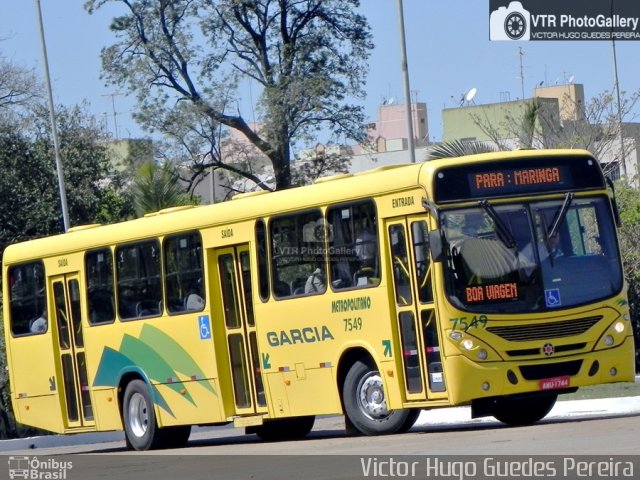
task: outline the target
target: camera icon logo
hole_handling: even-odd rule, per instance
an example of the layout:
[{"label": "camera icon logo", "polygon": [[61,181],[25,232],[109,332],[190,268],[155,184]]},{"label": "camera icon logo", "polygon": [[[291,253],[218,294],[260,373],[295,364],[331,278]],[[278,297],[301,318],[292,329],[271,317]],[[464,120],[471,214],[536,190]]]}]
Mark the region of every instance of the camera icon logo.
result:
[{"label": "camera icon logo", "polygon": [[325,240],[330,241],[333,239],[333,233],[332,226],[326,222],[323,218],[317,220],[308,222],[304,225],[302,230],[303,242],[310,243],[324,243]]},{"label": "camera icon logo", "polygon": [[491,12],[490,19],[490,40],[530,40],[530,21],[531,15],[529,11],[524,8],[521,2],[517,1],[509,2],[508,8],[503,6]]}]

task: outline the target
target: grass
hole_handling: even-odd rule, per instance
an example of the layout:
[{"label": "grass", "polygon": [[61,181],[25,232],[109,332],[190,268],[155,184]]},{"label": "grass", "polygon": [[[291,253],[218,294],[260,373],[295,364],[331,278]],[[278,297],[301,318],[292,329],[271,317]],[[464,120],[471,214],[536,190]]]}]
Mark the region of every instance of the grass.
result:
[{"label": "grass", "polygon": [[572,400],[593,399],[604,398],[625,397],[640,396],[640,382],[624,382],[622,383],[606,384],[579,388],[577,392],[571,394],[561,395],[557,398],[561,401],[566,400]]}]

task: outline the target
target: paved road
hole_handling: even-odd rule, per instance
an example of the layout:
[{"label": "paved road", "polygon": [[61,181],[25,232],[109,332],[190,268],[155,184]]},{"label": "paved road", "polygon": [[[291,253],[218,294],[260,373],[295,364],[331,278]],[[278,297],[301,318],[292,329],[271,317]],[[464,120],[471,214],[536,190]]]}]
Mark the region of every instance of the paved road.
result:
[{"label": "paved road", "polygon": [[[0,441],[0,453],[15,455],[46,455],[103,452],[126,453],[122,432],[107,432],[105,433],[60,436],[55,435],[14,440]],[[625,397],[621,398],[573,401],[559,401],[543,422],[560,424],[567,421],[598,419],[613,417],[640,417],[640,397]],[[281,443],[268,443],[256,442],[256,436],[242,434],[243,430],[230,427],[195,428],[190,439],[190,447],[207,446],[217,448],[208,454],[233,454],[238,452],[238,445],[251,445],[252,453],[269,455],[282,453]],[[446,431],[494,429],[503,431],[504,425],[490,417],[471,419],[470,407],[457,407],[423,411],[412,431],[416,432]],[[311,438],[316,439],[345,437],[342,417],[324,417],[317,420]],[[369,445],[376,442],[376,438],[366,437],[356,437],[351,439],[356,449],[353,453],[362,453],[367,451],[357,450],[357,445]],[[190,448],[178,451],[181,455],[194,453]],[[313,448],[300,454],[313,454]],[[248,450],[241,448],[242,453],[246,454]],[[325,453],[341,453],[330,451]],[[380,437],[386,439],[392,437]]]}]

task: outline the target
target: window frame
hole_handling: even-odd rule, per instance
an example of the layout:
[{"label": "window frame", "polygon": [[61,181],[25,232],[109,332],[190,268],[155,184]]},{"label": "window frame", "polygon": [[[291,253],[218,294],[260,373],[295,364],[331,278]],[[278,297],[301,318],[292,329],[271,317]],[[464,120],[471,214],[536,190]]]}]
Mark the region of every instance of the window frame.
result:
[{"label": "window frame", "polygon": [[[105,325],[114,323],[118,315],[117,313],[116,285],[114,252],[111,247],[107,246],[108,247],[103,247],[87,250],[84,257],[85,293],[87,308],[87,321],[89,326],[94,326]],[[111,306],[113,313],[112,319],[107,321],[93,322],[91,316],[91,308],[92,304],[91,297],[89,292],[91,283],[90,278],[92,278],[88,270],[88,259],[92,254],[108,252],[111,263],[110,268],[111,272]]]},{"label": "window frame", "polygon": [[[18,269],[34,268],[39,265],[41,272],[42,285],[36,285],[36,289],[18,297],[14,297],[14,287],[18,282],[17,278],[8,290],[9,294],[9,325],[12,337],[28,337],[46,334],[49,330],[50,319],[47,320],[47,326],[45,330],[41,332],[32,332],[29,327],[33,321],[41,317],[44,312],[48,312],[47,291],[47,278],[45,265],[43,259],[15,264],[8,267],[7,275],[8,275],[7,281],[12,283],[12,274]],[[33,315],[29,315],[30,319],[26,320],[26,326],[24,331],[18,330],[16,333],[16,319],[14,307],[14,303],[18,298],[23,299],[28,299],[32,297],[33,299],[31,303],[35,303],[35,313]],[[21,318],[20,322],[25,324],[25,320]]]},{"label": "window frame", "polygon": [[[161,241],[157,238],[149,238],[127,243],[116,245],[114,252],[116,279],[116,306],[118,318],[122,321],[132,321],[163,316],[164,308],[163,274]],[[133,315],[125,317],[121,314],[123,305],[122,301],[122,274],[120,266],[119,254],[123,250],[136,248],[139,253],[143,245],[152,245],[153,243],[156,247],[158,252],[156,256],[158,261],[151,263],[157,265],[157,282],[159,290],[158,300],[150,299],[143,299],[138,296],[134,298],[135,310]],[[137,289],[136,283],[140,283],[141,280],[154,278],[154,276],[143,276],[138,275],[132,279],[127,277],[127,281],[131,281],[134,285],[129,287]],[[149,303],[158,301],[158,312],[153,312],[154,308],[148,308],[144,301]],[[137,263],[136,270],[140,269],[140,262],[146,263],[142,256],[136,259]],[[154,313],[142,314],[136,314],[139,309],[141,313],[148,310]],[[147,284],[151,283],[147,280]]]}]

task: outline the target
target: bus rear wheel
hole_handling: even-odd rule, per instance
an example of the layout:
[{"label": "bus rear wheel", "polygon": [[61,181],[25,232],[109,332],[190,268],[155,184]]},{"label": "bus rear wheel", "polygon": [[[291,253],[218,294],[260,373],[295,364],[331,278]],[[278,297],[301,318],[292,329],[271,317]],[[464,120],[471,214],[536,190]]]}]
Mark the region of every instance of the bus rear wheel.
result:
[{"label": "bus rear wheel", "polygon": [[162,436],[157,424],[153,402],[145,382],[141,380],[137,379],[128,383],[124,393],[123,404],[123,420],[125,431],[127,446],[132,449],[139,450],[147,450],[160,447],[162,442]]},{"label": "bus rear wheel", "polygon": [[554,406],[557,399],[557,394],[542,394],[533,396],[519,397],[502,397],[496,402],[495,411],[493,415],[496,419],[510,426],[520,426],[529,425],[537,422],[546,416]]},{"label": "bus rear wheel", "polygon": [[417,418],[415,411],[409,410],[389,410],[385,397],[382,379],[378,370],[368,362],[359,360],[348,370],[343,386],[343,402],[346,415],[353,426],[361,433],[367,435],[379,435],[396,433],[409,430]]}]

